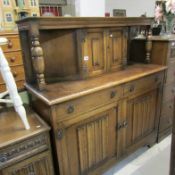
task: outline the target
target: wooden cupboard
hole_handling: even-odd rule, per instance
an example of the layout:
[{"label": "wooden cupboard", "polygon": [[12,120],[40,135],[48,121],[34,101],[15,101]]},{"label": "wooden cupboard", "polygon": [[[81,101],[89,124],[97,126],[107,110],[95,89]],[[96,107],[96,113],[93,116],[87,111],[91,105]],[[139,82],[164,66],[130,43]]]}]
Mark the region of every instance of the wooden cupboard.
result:
[{"label": "wooden cupboard", "polygon": [[[161,65],[145,64],[136,64],[128,66],[127,62],[128,58],[131,39],[131,32],[133,28],[143,29],[147,33],[152,20],[148,18],[29,18],[18,21],[21,41],[23,48],[26,78],[26,87],[30,95],[31,104],[34,110],[48,122],[52,128],[52,139],[54,154],[54,161],[56,169],[56,173],[61,175],[96,174],[100,174],[110,166],[141,146],[154,144],[157,140],[157,136],[161,105],[163,84],[166,67]],[[32,39],[31,43],[26,42],[31,35]],[[74,81],[60,81],[70,79]]]}]

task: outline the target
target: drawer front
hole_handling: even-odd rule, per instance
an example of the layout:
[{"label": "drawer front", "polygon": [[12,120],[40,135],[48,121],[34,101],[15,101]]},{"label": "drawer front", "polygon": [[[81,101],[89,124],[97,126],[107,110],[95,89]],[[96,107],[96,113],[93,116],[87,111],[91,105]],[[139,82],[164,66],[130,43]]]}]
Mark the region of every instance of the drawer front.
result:
[{"label": "drawer front", "polygon": [[87,113],[87,112],[97,108],[106,104],[114,102],[123,97],[123,88],[122,86],[118,86],[116,87],[105,90],[100,91],[96,93],[88,95],[85,96],[68,102],[63,103],[57,106],[56,107],[57,115],[59,116],[58,120],[63,118],[66,117],[79,115],[83,113]]},{"label": "drawer front", "polygon": [[[20,80],[22,81],[17,81],[16,83],[18,90],[20,90],[24,88],[24,80]],[[0,93],[6,91],[7,89],[6,90],[6,85],[4,84],[0,84]]]},{"label": "drawer front", "polygon": [[11,35],[7,36],[2,36],[5,37],[8,39],[8,44],[7,45],[3,45],[2,48],[3,51],[6,52],[16,51],[21,49],[19,37],[18,35]]},{"label": "drawer front", "polygon": [[35,154],[49,149],[49,135],[47,134],[41,134],[43,135],[39,135],[32,138],[24,141],[20,143],[16,144],[14,144],[6,148],[0,150],[0,169],[5,167],[9,165],[10,164],[15,163],[18,161],[22,160]]},{"label": "drawer front", "polygon": [[167,128],[171,127],[174,114],[174,101],[172,97],[170,100],[163,102],[161,115],[160,120],[160,126],[159,130],[160,132],[167,129]]},{"label": "drawer front", "polygon": [[124,96],[128,96],[133,95],[140,92],[143,93],[143,91],[146,91],[150,89],[156,88],[161,82],[162,84],[164,74],[162,73],[158,73],[151,75],[134,81],[128,83],[127,82],[124,88]]},{"label": "drawer front", "polygon": [[11,52],[5,53],[5,56],[10,66],[22,65],[23,63],[22,59],[22,55],[21,51],[16,51],[18,52]]},{"label": "drawer front", "polygon": [[174,95],[175,97],[175,81],[174,83],[166,84],[164,87],[163,95],[163,99],[166,100],[171,99]]},{"label": "drawer front", "polygon": [[[24,69],[22,64],[21,66],[19,66],[11,67],[11,71],[16,82],[17,81],[24,80],[25,79],[24,76]],[[4,82],[1,75],[0,76],[0,84],[4,84]]]}]

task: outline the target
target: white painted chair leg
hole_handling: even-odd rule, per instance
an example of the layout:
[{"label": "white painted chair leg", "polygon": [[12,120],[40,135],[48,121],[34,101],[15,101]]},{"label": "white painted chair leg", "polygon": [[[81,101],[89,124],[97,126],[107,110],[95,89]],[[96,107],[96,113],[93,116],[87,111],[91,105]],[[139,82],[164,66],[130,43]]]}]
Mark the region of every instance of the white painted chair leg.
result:
[{"label": "white painted chair leg", "polygon": [[[14,106],[15,110],[18,114],[23,122],[26,129],[30,129],[30,127],[27,118],[25,109],[22,102],[21,98],[18,93],[16,84],[12,74],[10,68],[6,59],[0,46],[0,69],[2,76],[3,80],[5,81],[8,92],[9,92],[10,98]],[[3,41],[0,45],[2,45],[2,43],[5,43],[5,39],[1,39],[0,37],[0,42]],[[1,101],[4,101],[2,98]]]}]

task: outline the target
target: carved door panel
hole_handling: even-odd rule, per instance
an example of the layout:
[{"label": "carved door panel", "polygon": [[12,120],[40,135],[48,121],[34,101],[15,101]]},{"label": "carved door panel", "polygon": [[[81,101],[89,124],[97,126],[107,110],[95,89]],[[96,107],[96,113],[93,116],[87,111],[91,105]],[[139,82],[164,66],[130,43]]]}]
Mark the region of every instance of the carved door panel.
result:
[{"label": "carved door panel", "polygon": [[118,108],[114,107],[106,111],[91,117],[89,119],[85,120],[65,129],[65,137],[61,141],[61,145],[67,144],[67,149],[64,151],[69,157],[66,164],[68,168],[64,167],[61,171],[61,174],[68,174],[72,175],[85,174],[92,170],[101,165],[116,155],[116,136],[117,138],[116,129],[116,125],[118,112]]},{"label": "carved door panel", "polygon": [[156,108],[158,111],[157,106],[157,90],[154,90],[138,97],[136,97],[127,101],[127,115],[126,113],[127,119],[127,124],[128,122],[127,130],[126,145],[127,147],[136,143],[142,139],[146,136],[155,131],[156,127]]},{"label": "carved door panel", "polygon": [[54,175],[53,169],[52,162],[50,155],[50,151],[39,154],[31,158],[25,160],[21,162],[11,166],[3,170],[2,171],[2,175]]},{"label": "carved door panel", "polygon": [[[105,72],[105,64],[106,66],[105,59],[106,55],[105,52],[106,48],[105,47],[105,38],[104,29],[87,29],[89,30],[84,30],[80,31],[78,37],[81,42],[79,57],[82,59],[82,67],[83,71],[87,71],[89,76],[97,75],[102,73]],[[85,74],[87,74],[86,72]]]},{"label": "carved door panel", "polygon": [[110,29],[107,35],[108,46],[107,55],[108,65],[108,69],[112,71],[117,69],[121,68],[122,65],[125,64],[127,57],[127,39],[125,35],[125,31],[122,29]]}]

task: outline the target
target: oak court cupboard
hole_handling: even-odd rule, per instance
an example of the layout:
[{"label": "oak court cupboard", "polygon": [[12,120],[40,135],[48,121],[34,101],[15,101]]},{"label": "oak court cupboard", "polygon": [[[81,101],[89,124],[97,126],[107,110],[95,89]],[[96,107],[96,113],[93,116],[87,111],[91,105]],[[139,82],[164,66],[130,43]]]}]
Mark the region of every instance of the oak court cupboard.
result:
[{"label": "oak court cupboard", "polygon": [[95,174],[100,174],[112,164],[142,146],[156,144],[160,118],[162,95],[166,66],[160,65],[150,64],[151,47],[149,39],[147,38],[145,62],[141,64],[136,63],[129,65],[131,42],[135,37],[141,34],[148,38],[152,18],[86,18],[62,17],[58,18],[48,17],[44,17],[36,18],[28,18],[18,21],[18,25],[23,53],[23,57],[25,69],[26,81],[25,85],[30,95],[31,104],[33,108],[43,119],[49,123],[52,128],[52,144],[54,152],[54,158],[56,172],[62,175]]}]

